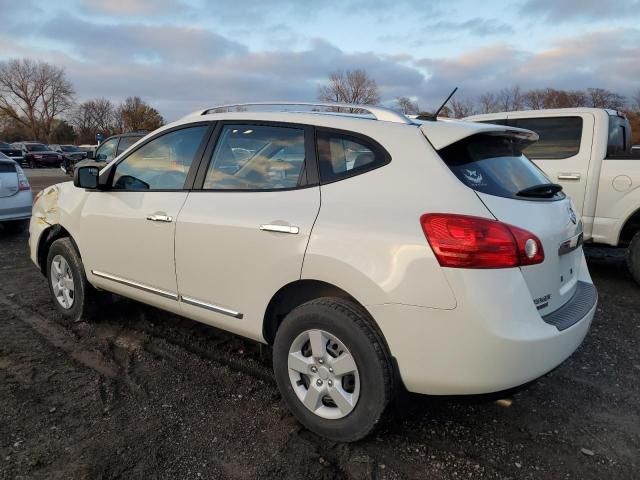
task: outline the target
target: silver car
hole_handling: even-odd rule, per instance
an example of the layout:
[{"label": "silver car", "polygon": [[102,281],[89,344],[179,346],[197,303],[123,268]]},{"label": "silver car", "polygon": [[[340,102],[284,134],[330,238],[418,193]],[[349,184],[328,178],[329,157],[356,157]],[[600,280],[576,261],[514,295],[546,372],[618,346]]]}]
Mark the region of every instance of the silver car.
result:
[{"label": "silver car", "polygon": [[32,207],[32,194],[31,187],[25,174],[20,166],[13,160],[0,152],[0,223],[6,232],[19,233],[27,229],[31,215]]}]

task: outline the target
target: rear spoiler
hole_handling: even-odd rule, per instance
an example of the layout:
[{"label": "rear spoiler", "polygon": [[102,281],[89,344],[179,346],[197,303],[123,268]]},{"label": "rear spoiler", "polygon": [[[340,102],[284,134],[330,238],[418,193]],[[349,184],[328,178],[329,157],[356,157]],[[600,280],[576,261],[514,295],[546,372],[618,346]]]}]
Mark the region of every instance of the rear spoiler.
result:
[{"label": "rear spoiler", "polygon": [[529,130],[509,126],[489,124],[455,120],[445,120],[436,122],[420,122],[420,129],[436,150],[440,150],[473,135],[482,134],[489,135],[506,136],[514,138],[518,140],[532,143],[537,141],[539,138],[538,134]]}]

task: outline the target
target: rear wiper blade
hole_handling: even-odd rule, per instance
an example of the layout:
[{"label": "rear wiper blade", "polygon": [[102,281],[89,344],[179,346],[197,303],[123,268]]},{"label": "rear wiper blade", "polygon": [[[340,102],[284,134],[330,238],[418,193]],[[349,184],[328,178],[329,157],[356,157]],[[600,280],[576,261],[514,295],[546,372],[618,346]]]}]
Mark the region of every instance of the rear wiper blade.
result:
[{"label": "rear wiper blade", "polygon": [[545,183],[526,188],[516,193],[517,196],[526,197],[549,198],[562,191],[563,187],[561,185],[553,183]]}]

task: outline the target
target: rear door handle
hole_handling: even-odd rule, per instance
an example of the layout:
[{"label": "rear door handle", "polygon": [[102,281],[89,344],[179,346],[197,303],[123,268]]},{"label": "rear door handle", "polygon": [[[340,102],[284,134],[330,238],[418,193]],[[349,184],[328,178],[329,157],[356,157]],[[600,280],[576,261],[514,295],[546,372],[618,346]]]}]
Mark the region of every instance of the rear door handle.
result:
[{"label": "rear door handle", "polygon": [[579,173],[567,173],[565,174],[558,174],[557,178],[560,180],[580,180],[581,176]]},{"label": "rear door handle", "polygon": [[258,228],[262,231],[267,231],[283,233],[294,234],[299,234],[299,226],[285,225],[267,224],[263,224]]},{"label": "rear door handle", "polygon": [[152,221],[161,222],[165,222],[169,223],[173,221],[172,217],[165,214],[153,214],[147,216],[146,219]]}]

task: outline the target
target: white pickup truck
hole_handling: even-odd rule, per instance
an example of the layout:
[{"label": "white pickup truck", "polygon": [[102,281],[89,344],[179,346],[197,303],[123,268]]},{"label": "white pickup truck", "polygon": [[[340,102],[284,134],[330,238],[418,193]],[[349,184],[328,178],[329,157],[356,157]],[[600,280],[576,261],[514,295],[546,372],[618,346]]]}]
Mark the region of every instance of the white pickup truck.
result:
[{"label": "white pickup truck", "polygon": [[507,125],[532,130],[540,135],[539,141],[525,149],[524,153],[540,167],[552,181],[561,184],[565,193],[569,194],[576,208],[582,215],[584,223],[584,242],[627,248],[627,265],[634,279],[640,284],[640,153],[631,149],[631,130],[629,122],[622,113],[612,110],[589,108],[571,108],[493,113],[466,117],[469,121]]}]

